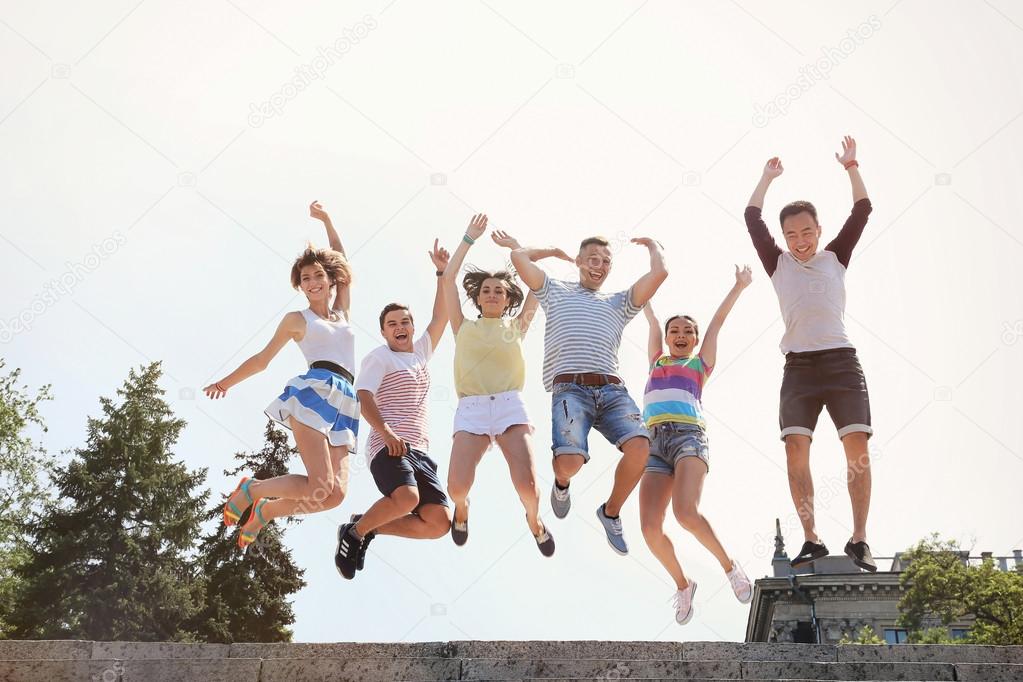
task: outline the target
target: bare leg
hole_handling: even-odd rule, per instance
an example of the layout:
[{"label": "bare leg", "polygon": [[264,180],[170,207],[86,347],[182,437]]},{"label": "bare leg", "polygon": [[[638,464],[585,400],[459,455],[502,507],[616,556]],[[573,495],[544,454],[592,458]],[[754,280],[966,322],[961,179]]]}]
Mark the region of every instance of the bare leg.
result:
[{"label": "bare leg", "polygon": [[866,526],[870,503],[872,479],[867,434],[860,432],[848,433],[842,440],[847,460],[848,490],[851,497],[854,528],[852,542],[866,541]]},{"label": "bare leg", "polygon": [[525,425],[514,425],[496,438],[507,462],[512,482],[526,512],[526,520],[531,532],[536,537],[542,530],[538,517],[540,491],[537,483],[529,427]]},{"label": "bare leg", "polygon": [[641,526],[644,538],[651,551],[669,573],[679,590],[685,589],[689,584],[674,551],[673,544],[664,531],[664,522],[669,501],[672,495],[672,477],[666,474],[648,472],[643,475],[640,486],[639,501]]},{"label": "bare leg", "polygon": [[722,568],[726,573],[732,570],[733,562],[724,549],[706,518],[699,512],[698,507],[707,470],[706,464],[697,457],[683,457],[677,462],[675,470],[673,496],[673,511],[678,522],[715,556]]},{"label": "bare leg", "polygon": [[787,435],[785,442],[788,475],[791,497],[804,531],[804,540],[819,543],[819,539],[815,526],[814,497],[814,488],[809,461],[811,439],[807,435]]},{"label": "bare leg", "polygon": [[636,436],[625,442],[622,446],[623,455],[616,468],[613,488],[605,506],[605,513],[609,516],[613,517],[617,516],[628,497],[639,483],[643,475],[649,454],[649,440],[641,436]]},{"label": "bare leg", "polygon": [[364,513],[357,523],[355,530],[362,537],[371,532],[380,531],[383,526],[395,520],[410,514],[419,504],[419,490],[414,486],[399,486],[389,495],[378,500]]},{"label": "bare leg", "polygon": [[420,507],[417,514],[408,514],[392,521],[378,528],[376,532],[382,535],[389,535],[414,539],[434,539],[442,537],[449,532],[451,521],[451,511],[446,507],[436,504],[426,504]]},{"label": "bare leg", "polygon": [[557,483],[563,487],[567,487],[572,479],[581,469],[585,463],[585,459],[583,455],[579,454],[564,454],[553,457],[553,469]]},{"label": "bare leg", "polygon": [[325,499],[319,500],[314,498],[297,500],[284,498],[276,499],[268,502],[262,509],[262,514],[267,521],[276,518],[287,516],[310,514],[335,508],[341,504],[347,493],[349,477],[349,460],[347,447],[330,447],[331,465],[334,475],[334,485],[332,491]]},{"label": "bare leg", "polygon": [[448,493],[454,504],[454,520],[461,522],[466,521],[468,516],[468,506],[466,501],[474,480],[476,469],[483,455],[487,450],[490,444],[490,436],[474,434],[463,431],[459,431],[454,435],[448,475]]},{"label": "bare leg", "polygon": [[[291,417],[289,423],[292,429],[299,452],[308,475],[289,474],[263,480],[253,480],[249,487],[250,494],[255,498],[273,498],[306,499],[321,502],[329,497],[333,489],[335,479],[331,464],[331,454],[328,442],[324,435]],[[231,499],[240,509],[245,507],[244,495],[239,491]]]}]

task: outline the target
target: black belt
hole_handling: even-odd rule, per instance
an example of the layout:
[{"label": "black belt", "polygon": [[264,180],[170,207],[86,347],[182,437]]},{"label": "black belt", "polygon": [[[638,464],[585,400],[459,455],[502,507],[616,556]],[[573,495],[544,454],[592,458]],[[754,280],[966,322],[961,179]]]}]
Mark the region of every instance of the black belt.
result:
[{"label": "black belt", "polygon": [[354,376],[347,370],[343,367],[330,361],[319,360],[321,361],[315,361],[310,365],[310,369],[324,369],[339,375],[347,380],[354,385]]}]

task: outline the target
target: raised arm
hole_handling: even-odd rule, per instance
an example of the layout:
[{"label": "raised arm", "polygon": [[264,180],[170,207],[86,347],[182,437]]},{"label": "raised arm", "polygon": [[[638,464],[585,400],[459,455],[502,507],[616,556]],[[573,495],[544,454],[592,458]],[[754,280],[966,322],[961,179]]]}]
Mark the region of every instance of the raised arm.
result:
[{"label": "raised arm", "polygon": [[747,265],[740,269],[736,264],[735,269],[735,283],[720,305],[703,336],[699,354],[707,367],[713,367],[716,363],[716,356],[718,336],[721,328],[725,320],[741,293],[752,281],[752,269]]},{"label": "raised arm", "polygon": [[547,274],[533,262],[538,259],[537,253],[547,250],[529,247],[521,247],[513,250],[510,255],[511,261],[519,276],[529,289],[533,291],[539,290],[543,285]]},{"label": "raised arm", "polygon": [[872,208],[863,180],[860,174],[856,157],[857,149],[855,139],[846,135],[842,142],[842,154],[835,153],[836,160],[844,167],[849,176],[852,190],[854,204],[849,217],[838,234],[825,248],[835,254],[844,267],[848,267],[851,260],[852,253],[861,236]]},{"label": "raised arm", "polygon": [[443,335],[444,329],[448,321],[447,307],[444,296],[444,285],[443,280],[446,273],[450,258],[449,252],[438,244],[438,239],[435,240],[432,252],[428,252],[431,260],[436,269],[436,291],[432,318],[427,330],[431,338],[432,345],[435,350]]},{"label": "raised arm", "polygon": [[229,388],[266,369],[270,362],[289,340],[296,340],[305,333],[305,321],[300,312],[288,312],[279,324],[270,342],[260,351],[247,359],[235,370],[220,380],[205,387],[203,391],[209,398],[218,399],[225,396]]},{"label": "raised arm", "polygon": [[[329,215],[318,201],[313,201],[309,207],[311,217],[322,222],[325,228],[330,249],[338,252],[348,259],[339,235],[333,225]],[[343,313],[346,319],[349,317],[350,303],[350,283],[337,284],[334,300],[332,304],[332,309]]]},{"label": "raised arm", "polygon": [[644,237],[640,238],[633,238],[630,242],[646,247],[650,256],[650,270],[636,281],[631,290],[631,301],[634,306],[641,307],[647,304],[667,277],[668,273],[664,260],[662,247],[660,243],[650,238]]},{"label": "raised arm", "polygon": [[648,365],[656,362],[663,354],[663,333],[660,322],[655,313],[652,307],[652,302],[648,302],[643,308],[644,314],[649,324],[648,341]]},{"label": "raised arm", "polygon": [[773,275],[777,265],[778,257],[782,254],[782,250],[774,240],[762,217],[763,205],[767,190],[773,180],[781,175],[784,169],[778,156],[767,160],[760,179],[750,199],[744,215],[748,231],[757,253],[769,276]]},{"label": "raised arm", "polygon": [[855,140],[850,136],[845,136],[842,142],[842,154],[835,152],[835,158],[845,168],[849,175],[850,179],[854,203],[868,198],[867,192],[862,178],[858,169],[859,164],[856,158],[856,153],[857,149]]},{"label": "raised arm", "polygon": [[482,236],[487,226],[488,218],[485,214],[476,214],[472,218],[461,241],[458,245],[444,271],[442,281],[447,314],[453,334],[457,335],[461,325],[464,321],[460,298],[457,287],[457,278],[467,253],[476,240]]},{"label": "raised arm", "polygon": [[[540,302],[533,293],[531,286],[515,321],[521,335],[526,335]],[[550,248],[542,248],[526,249],[527,256],[532,264],[538,260],[549,257],[556,257],[574,263],[574,260],[561,249],[552,247]],[[499,246],[510,249],[513,253],[521,248],[519,242],[505,231],[495,230],[491,235],[494,242]]]}]

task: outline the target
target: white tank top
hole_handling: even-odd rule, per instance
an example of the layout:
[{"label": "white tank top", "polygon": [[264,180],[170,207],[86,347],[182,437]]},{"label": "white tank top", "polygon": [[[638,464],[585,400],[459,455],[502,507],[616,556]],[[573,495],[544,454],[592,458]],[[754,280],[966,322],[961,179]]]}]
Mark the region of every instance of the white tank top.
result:
[{"label": "white tank top", "polygon": [[343,315],[339,315],[339,321],[329,321],[320,317],[310,309],[300,311],[306,321],[306,333],[297,344],[310,365],[315,361],[323,360],[332,362],[339,365],[354,375],[354,332]]}]

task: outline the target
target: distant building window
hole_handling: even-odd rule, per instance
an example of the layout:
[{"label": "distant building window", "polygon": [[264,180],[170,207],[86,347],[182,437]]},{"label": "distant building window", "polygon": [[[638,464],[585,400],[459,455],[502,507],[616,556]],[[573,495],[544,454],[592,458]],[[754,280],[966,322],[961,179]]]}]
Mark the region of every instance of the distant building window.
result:
[{"label": "distant building window", "polygon": [[887,644],[903,644],[908,642],[908,631],[904,629],[894,629],[886,628],[884,631],[884,638]]},{"label": "distant building window", "polygon": [[966,637],[969,633],[969,629],[963,628],[951,628],[951,638],[957,640],[962,639]]}]

